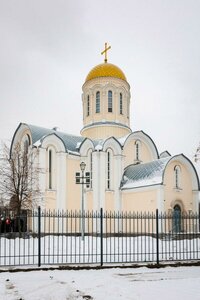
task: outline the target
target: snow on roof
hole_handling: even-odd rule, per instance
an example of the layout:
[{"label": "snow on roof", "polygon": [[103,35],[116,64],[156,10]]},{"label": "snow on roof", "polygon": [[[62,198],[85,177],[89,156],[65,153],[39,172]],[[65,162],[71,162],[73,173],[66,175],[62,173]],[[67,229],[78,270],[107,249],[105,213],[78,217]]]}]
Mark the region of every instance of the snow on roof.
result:
[{"label": "snow on roof", "polygon": [[118,138],[119,143],[123,146],[126,140],[130,134],[126,135],[122,137]]},{"label": "snow on roof", "polygon": [[131,165],[126,168],[123,175],[121,183],[121,189],[131,189],[141,187],[149,186],[153,185],[162,184],[163,178],[163,173],[166,166],[171,157],[166,157],[161,159],[160,159],[147,163],[143,163],[135,165]]},{"label": "snow on roof", "polygon": [[77,149],[77,145],[81,144],[81,143],[84,139],[84,137],[77,136],[69,134],[64,133],[53,129],[49,129],[33,125],[27,124],[30,130],[31,131],[33,144],[36,146],[40,146],[41,144],[42,139],[51,134],[54,134],[62,140],[64,144],[67,151],[71,151],[71,153],[78,153]]}]

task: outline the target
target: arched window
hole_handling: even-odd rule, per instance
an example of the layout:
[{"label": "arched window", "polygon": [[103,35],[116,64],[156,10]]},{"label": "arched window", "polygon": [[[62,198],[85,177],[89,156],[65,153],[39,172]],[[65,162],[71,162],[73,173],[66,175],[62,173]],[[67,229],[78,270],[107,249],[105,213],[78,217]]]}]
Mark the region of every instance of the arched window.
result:
[{"label": "arched window", "polygon": [[181,177],[180,179],[181,175],[181,171],[180,166],[176,165],[178,166],[175,166],[174,171],[175,184],[175,188],[178,189],[180,189],[181,183]]},{"label": "arched window", "polygon": [[106,187],[109,191],[111,188],[111,179],[112,175],[111,177],[112,167],[112,157],[110,149],[107,153],[107,179],[106,177],[107,181],[106,183]]},{"label": "arched window", "polygon": [[91,115],[90,114],[90,98],[88,94],[87,99],[87,116]]},{"label": "arched window", "polygon": [[100,113],[100,93],[98,90],[96,93],[96,113]]},{"label": "arched window", "polygon": [[122,93],[120,93],[119,100],[119,110],[120,114],[123,114],[123,98]]},{"label": "arched window", "polygon": [[139,140],[138,139],[135,143],[135,159],[136,163],[139,163],[141,159],[141,144]]},{"label": "arched window", "polygon": [[52,179],[53,177],[52,172],[53,158],[52,151],[53,150],[49,149],[48,154],[48,188],[51,189],[52,189]]},{"label": "arched window", "polygon": [[176,204],[174,207],[173,214],[173,231],[178,232],[182,231],[181,230],[181,208],[180,206]]},{"label": "arched window", "polygon": [[21,146],[25,153],[28,153],[28,148],[30,145],[30,137],[27,133],[26,135],[24,135],[22,139]]},{"label": "arched window", "polygon": [[107,189],[110,189],[110,166],[111,168],[110,163],[111,165],[110,160],[110,152],[108,152],[107,155]]},{"label": "arched window", "polygon": [[92,150],[90,153],[90,187],[92,190],[92,186],[93,182],[92,183],[93,179],[93,163],[92,154]]},{"label": "arched window", "polygon": [[112,91],[109,90],[108,93],[108,112],[112,112],[113,111],[112,104]]},{"label": "arched window", "polygon": [[129,106],[129,100],[127,98],[127,118],[129,118],[129,109],[130,111]]}]

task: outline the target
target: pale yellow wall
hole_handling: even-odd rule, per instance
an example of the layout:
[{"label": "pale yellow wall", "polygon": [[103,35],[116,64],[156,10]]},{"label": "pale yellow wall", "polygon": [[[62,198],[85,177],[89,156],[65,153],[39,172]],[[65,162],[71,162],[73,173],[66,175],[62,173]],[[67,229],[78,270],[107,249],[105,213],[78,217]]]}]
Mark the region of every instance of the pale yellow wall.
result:
[{"label": "pale yellow wall", "polygon": [[88,211],[92,211],[94,209],[93,196],[93,191],[91,190],[86,190],[85,197],[85,210]]},{"label": "pale yellow wall", "polygon": [[[138,141],[138,139],[136,139],[128,141],[127,142],[124,147],[123,151],[124,159],[124,167],[126,167],[131,164],[135,163],[135,144],[136,140]],[[145,143],[140,140],[140,160],[144,163],[146,162],[150,162],[152,159],[150,151]]]},{"label": "pale yellow wall", "polygon": [[157,208],[157,188],[154,189],[135,192],[134,190],[133,192],[129,191],[122,191],[122,211],[133,212],[155,212]]},{"label": "pale yellow wall", "polygon": [[90,128],[85,128],[87,129],[82,130],[81,135],[92,139],[96,139],[107,138],[112,136],[117,137],[121,137],[126,135],[130,133],[131,131],[130,129],[121,127],[116,125],[117,126],[98,126]]},{"label": "pale yellow wall", "polygon": [[54,191],[47,190],[45,194],[45,198],[44,196],[45,202],[45,209],[49,209],[52,210],[56,209],[56,193],[55,189]]},{"label": "pale yellow wall", "polygon": [[110,211],[115,211],[115,203],[114,192],[112,191],[106,191],[105,194],[105,205],[104,210],[109,212]]},{"label": "pale yellow wall", "polygon": [[[164,183],[165,187],[164,194],[164,206],[166,211],[173,208],[175,204],[180,204],[185,212],[186,211],[193,209],[192,190],[192,185],[190,175],[186,167],[179,161],[171,161],[167,167],[167,168],[165,172]],[[174,167],[178,164],[181,168],[181,188],[182,189],[178,190],[175,188],[175,182]]]},{"label": "pale yellow wall", "polygon": [[77,172],[81,172],[80,169],[80,161],[71,157],[67,159],[66,167],[67,171],[66,181],[67,180],[67,196],[66,202],[67,200],[67,204],[66,206],[68,210],[80,210],[81,208],[81,184],[76,184],[75,179],[75,173]]}]

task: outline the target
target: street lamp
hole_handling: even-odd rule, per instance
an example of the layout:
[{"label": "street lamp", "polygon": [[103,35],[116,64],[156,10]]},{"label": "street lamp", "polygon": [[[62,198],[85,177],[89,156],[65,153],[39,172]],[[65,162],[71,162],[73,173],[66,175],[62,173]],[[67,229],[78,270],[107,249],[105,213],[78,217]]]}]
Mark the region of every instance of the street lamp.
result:
[{"label": "street lamp", "polygon": [[[84,218],[84,186],[85,184],[88,188],[89,187],[90,181],[90,172],[86,172],[85,171],[86,166],[85,162],[81,162],[80,167],[82,174],[81,174],[78,172],[76,172],[76,184],[81,184],[82,186],[82,194],[81,209],[82,219],[81,232],[82,240],[84,241],[85,221]],[[84,173],[85,172],[85,175]]]}]

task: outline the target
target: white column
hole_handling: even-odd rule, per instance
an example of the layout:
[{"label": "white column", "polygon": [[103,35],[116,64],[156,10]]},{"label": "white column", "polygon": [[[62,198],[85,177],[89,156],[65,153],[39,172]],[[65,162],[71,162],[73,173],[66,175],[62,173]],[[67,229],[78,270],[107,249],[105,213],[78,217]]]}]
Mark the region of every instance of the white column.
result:
[{"label": "white column", "polygon": [[122,176],[122,157],[121,155],[118,155],[114,156],[114,169],[113,176],[114,184],[114,188],[115,206],[115,210],[117,211],[121,211],[121,206],[122,208],[121,201],[121,197],[120,184]]},{"label": "white column", "polygon": [[66,209],[66,154],[62,152],[58,153],[57,154],[57,178],[56,180],[57,182],[56,187],[57,185],[56,191],[57,189],[57,195],[56,208],[59,209]]},{"label": "white column", "polygon": [[94,153],[93,151],[93,209],[95,210],[99,210],[100,204],[99,206],[100,200],[100,184],[99,180],[100,176],[99,164],[100,166],[99,159],[100,155],[99,151],[95,151]]},{"label": "white column", "polygon": [[160,213],[164,213],[164,187],[161,185],[160,185],[157,190],[157,208],[159,212]]},{"label": "white column", "polygon": [[40,204],[41,208],[44,208],[45,206],[45,200],[46,182],[47,173],[46,158],[47,150],[43,148],[39,148],[39,152],[38,159],[39,167],[41,170],[41,172],[39,172],[39,188],[41,192],[41,200]]},{"label": "white column", "polygon": [[106,154],[108,153],[101,151],[100,154],[99,166],[100,170],[99,185],[100,191],[100,196],[99,209],[101,208],[105,209],[105,199],[106,181],[106,156],[107,158]]}]

